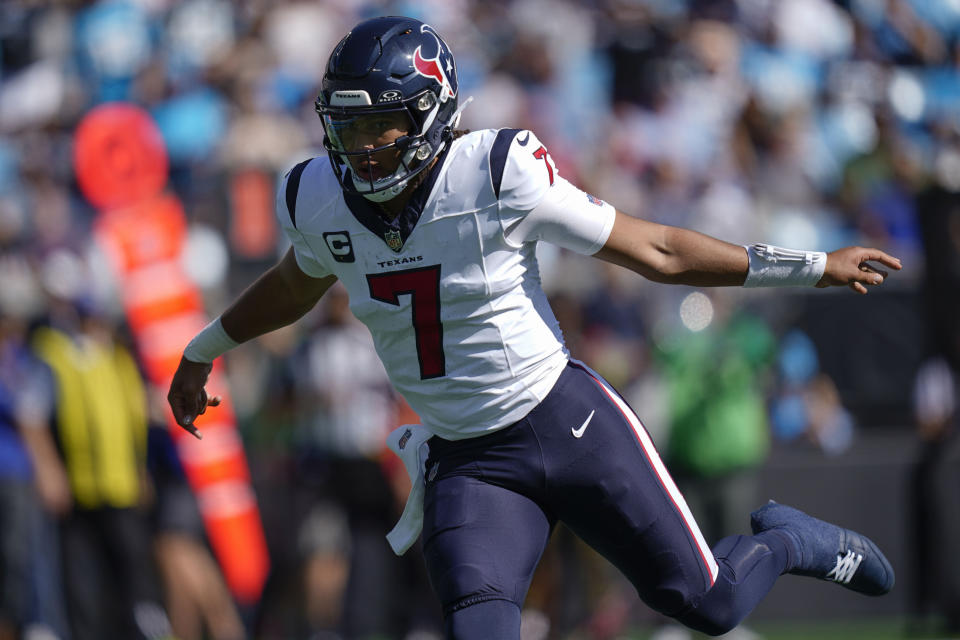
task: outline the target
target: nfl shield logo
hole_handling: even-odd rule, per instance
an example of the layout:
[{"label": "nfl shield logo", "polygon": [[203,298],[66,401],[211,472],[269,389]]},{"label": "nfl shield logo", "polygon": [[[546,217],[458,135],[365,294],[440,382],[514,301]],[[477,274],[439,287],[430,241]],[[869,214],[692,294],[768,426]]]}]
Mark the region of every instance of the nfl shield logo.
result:
[{"label": "nfl shield logo", "polygon": [[385,232],[384,237],[388,247],[398,253],[403,248],[403,241],[399,231],[393,230],[389,230]]}]

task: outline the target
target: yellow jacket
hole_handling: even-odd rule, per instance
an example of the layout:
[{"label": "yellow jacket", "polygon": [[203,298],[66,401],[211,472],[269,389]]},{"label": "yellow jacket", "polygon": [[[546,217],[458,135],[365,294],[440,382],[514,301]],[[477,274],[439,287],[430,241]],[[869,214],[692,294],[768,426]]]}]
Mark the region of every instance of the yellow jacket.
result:
[{"label": "yellow jacket", "polygon": [[41,328],[35,334],[33,344],[36,354],[49,365],[56,381],[56,416],[58,438],[77,507],[83,509],[107,507],[124,508],[136,506],[141,496],[141,473],[145,463],[147,419],[146,394],[142,378],[129,352],[118,344],[106,345],[89,338],[75,339],[57,329]]}]

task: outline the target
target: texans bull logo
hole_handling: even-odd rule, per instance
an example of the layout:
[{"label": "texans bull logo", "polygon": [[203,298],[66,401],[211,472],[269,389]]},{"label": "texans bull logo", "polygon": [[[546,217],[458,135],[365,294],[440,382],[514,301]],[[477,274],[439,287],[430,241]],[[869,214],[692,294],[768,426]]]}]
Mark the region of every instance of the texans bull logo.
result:
[{"label": "texans bull logo", "polygon": [[414,69],[421,75],[436,80],[441,86],[439,101],[444,102],[450,98],[455,98],[456,94],[446,72],[454,70],[452,60],[446,61],[446,71],[440,57],[442,50],[439,41],[427,25],[423,25],[420,31],[431,33],[437,42],[437,54],[430,58],[424,58],[422,52],[422,45],[418,46],[414,53],[413,60]]}]

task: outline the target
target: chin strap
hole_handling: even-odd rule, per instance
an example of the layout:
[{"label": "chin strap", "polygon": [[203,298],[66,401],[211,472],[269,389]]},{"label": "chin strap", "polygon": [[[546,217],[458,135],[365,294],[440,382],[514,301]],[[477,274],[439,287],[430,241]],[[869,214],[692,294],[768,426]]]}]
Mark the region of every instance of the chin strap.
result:
[{"label": "chin strap", "polygon": [[474,96],[470,96],[460,105],[454,113],[451,119],[450,130],[456,129],[459,124],[460,118],[462,113],[469,103],[474,100]]},{"label": "chin strap", "polygon": [[406,179],[386,189],[370,193],[362,193],[363,197],[372,202],[379,203],[389,200],[397,196],[406,188],[409,183],[409,179]]}]

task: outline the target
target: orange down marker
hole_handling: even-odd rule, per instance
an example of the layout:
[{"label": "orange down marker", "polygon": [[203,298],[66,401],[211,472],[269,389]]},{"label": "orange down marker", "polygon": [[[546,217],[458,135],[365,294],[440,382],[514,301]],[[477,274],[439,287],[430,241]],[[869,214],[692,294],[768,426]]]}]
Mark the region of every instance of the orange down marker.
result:
[{"label": "orange down marker", "polygon": [[[79,125],[75,137],[74,161],[78,183],[86,198],[100,210],[95,223],[95,238],[106,251],[119,279],[126,316],[149,380],[164,389],[168,387],[186,343],[207,324],[200,293],[182,270],[181,257],[187,230],[183,209],[177,198],[164,190],[168,175],[167,154],[159,131],[147,113],[128,103],[109,103],[93,109]],[[202,420],[204,438],[201,443],[177,425],[168,410],[168,422],[189,482],[196,496],[211,544],[233,594],[243,605],[257,603],[269,570],[267,547],[245,455],[236,425],[228,389],[218,360],[214,366],[207,389],[209,394],[222,396],[223,404],[207,411]]]}]

